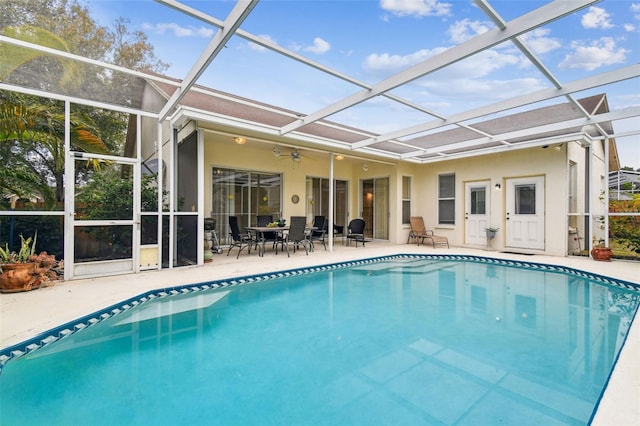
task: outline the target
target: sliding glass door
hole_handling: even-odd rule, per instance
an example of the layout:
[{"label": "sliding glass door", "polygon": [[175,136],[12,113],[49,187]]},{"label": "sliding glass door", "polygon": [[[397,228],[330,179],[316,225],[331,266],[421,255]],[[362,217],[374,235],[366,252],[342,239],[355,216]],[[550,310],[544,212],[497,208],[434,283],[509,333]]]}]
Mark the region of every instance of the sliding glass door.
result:
[{"label": "sliding glass door", "polygon": [[[329,180],[322,178],[306,177],[306,214],[308,224],[313,221],[314,216],[321,215],[328,219],[329,217]],[[348,219],[348,182],[343,180],[336,180],[334,190],[334,225],[341,226],[346,226]]]},{"label": "sliding glass door", "polygon": [[361,216],[365,222],[365,236],[377,239],[388,240],[389,236],[389,178],[377,178],[361,180]]},{"label": "sliding glass door", "polygon": [[221,244],[228,244],[229,232],[228,220],[229,216],[237,216],[240,226],[244,227],[256,224],[258,215],[271,215],[275,221],[282,213],[282,178],[281,174],[259,172],[228,169],[214,167],[212,173],[212,203],[210,217],[214,219],[216,231]]}]

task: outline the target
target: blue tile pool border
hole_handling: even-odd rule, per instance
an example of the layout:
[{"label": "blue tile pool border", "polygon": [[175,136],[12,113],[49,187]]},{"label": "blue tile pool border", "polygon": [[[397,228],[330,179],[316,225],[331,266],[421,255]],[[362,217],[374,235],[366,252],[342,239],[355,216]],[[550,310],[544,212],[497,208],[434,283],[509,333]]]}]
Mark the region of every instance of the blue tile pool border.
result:
[{"label": "blue tile pool border", "polygon": [[275,279],[369,264],[392,260],[405,259],[448,261],[467,261],[549,272],[566,273],[601,283],[634,291],[640,291],[640,284],[588,272],[564,266],[493,258],[469,255],[411,254],[396,254],[385,256],[355,260],[266,273],[229,278],[191,284],[160,288],[148,291],[74,320],[39,334],[23,342],[9,346],[0,350],[0,374],[7,363],[98,323],[140,305],[155,299],[208,290],[239,286],[262,282]]}]

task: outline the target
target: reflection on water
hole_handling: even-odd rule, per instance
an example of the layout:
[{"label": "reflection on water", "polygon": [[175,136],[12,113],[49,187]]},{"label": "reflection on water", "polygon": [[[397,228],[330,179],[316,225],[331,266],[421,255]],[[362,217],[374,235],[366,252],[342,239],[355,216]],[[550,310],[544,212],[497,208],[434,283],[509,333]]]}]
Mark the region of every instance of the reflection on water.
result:
[{"label": "reflection on water", "polygon": [[[130,423],[253,424],[387,424],[391,414],[394,423],[425,424],[522,424],[523,418],[531,424],[586,424],[624,339],[639,300],[638,292],[600,284],[575,275],[470,262],[407,261],[402,259],[218,290],[184,294],[153,300],[8,364],[2,375],[2,416],[16,424],[26,419],[64,425],[70,418],[64,407],[75,406],[74,419],[88,423],[118,421],[129,408],[136,412]],[[38,395],[38,414],[26,409],[24,395]]]}]

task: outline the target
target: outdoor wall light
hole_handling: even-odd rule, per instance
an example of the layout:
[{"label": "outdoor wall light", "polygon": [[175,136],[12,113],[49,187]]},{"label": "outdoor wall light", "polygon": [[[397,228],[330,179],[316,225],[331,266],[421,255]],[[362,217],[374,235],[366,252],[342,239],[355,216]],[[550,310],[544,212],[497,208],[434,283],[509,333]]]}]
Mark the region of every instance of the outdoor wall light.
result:
[{"label": "outdoor wall light", "polygon": [[496,191],[497,190],[501,190],[501,185],[500,183],[496,183],[494,187]]},{"label": "outdoor wall light", "polygon": [[246,143],[246,138],[238,136],[234,138],[234,142],[239,145],[242,145]]},{"label": "outdoor wall light", "polygon": [[367,171],[369,170],[369,167],[367,163],[364,163],[362,166],[362,170],[366,172]]},{"label": "outdoor wall light", "polygon": [[344,156],[340,155],[335,155],[335,159],[340,161],[344,159]]}]

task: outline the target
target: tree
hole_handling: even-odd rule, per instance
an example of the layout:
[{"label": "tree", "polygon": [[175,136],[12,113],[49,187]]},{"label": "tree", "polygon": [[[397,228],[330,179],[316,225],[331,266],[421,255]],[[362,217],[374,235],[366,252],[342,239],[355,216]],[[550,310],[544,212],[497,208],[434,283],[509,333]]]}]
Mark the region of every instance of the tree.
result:
[{"label": "tree", "polygon": [[[0,92],[0,160],[4,165],[4,181],[0,180],[2,187],[20,195],[33,196],[40,195],[48,205],[64,200],[64,174],[65,166],[64,143],[64,118],[63,105],[59,102]],[[87,117],[71,115],[71,144],[74,150],[105,154],[109,151],[100,138],[98,130]],[[95,162],[92,167],[99,167]]]},{"label": "tree", "polygon": [[[139,70],[162,71],[168,66],[158,60],[144,34],[140,32],[130,32],[127,27],[128,21],[123,18],[116,19],[113,29],[101,26],[91,17],[89,9],[75,0],[15,0],[11,2],[0,2],[0,32],[6,36],[66,52]],[[0,121],[0,160],[5,168],[0,175],[0,184],[4,191],[32,195],[39,194],[49,202],[62,201],[64,192],[63,181],[65,163],[64,146],[64,105],[59,101],[0,92]],[[7,44],[0,43],[0,80],[28,87],[130,106],[136,106],[140,83],[139,78],[107,70],[100,67]],[[71,141],[73,150],[96,153],[110,153],[123,156],[129,118],[128,114],[81,105],[72,105]],[[91,173],[90,167],[79,173]]]}]

